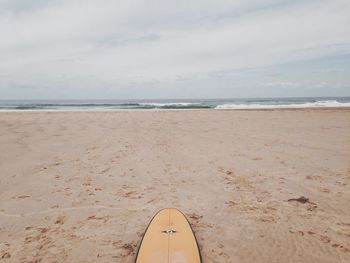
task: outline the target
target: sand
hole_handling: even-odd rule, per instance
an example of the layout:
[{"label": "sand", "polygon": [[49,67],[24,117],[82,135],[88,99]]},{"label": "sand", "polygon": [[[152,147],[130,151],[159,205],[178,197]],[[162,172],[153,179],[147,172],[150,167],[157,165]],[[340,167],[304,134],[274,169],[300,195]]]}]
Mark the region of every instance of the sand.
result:
[{"label": "sand", "polygon": [[[204,262],[350,262],[350,109],[243,111],[221,110],[79,112],[44,112],[0,113],[0,262],[133,262],[143,233],[153,215],[160,209],[166,207],[177,207],[187,215],[197,237]],[[308,199],[295,200],[302,196]]]}]

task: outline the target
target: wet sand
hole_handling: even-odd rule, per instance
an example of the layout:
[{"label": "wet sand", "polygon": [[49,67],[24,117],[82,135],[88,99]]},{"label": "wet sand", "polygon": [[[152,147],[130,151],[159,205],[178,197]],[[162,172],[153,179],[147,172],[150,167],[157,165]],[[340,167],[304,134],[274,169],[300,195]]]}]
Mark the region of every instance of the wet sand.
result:
[{"label": "wet sand", "polygon": [[[177,207],[187,215],[197,237],[204,262],[350,262],[350,109],[306,109],[302,110],[239,111],[223,110],[83,112],[42,112],[0,113],[0,262],[133,262],[143,233],[153,215],[160,209],[166,207]],[[307,199],[297,199],[303,195]]]}]

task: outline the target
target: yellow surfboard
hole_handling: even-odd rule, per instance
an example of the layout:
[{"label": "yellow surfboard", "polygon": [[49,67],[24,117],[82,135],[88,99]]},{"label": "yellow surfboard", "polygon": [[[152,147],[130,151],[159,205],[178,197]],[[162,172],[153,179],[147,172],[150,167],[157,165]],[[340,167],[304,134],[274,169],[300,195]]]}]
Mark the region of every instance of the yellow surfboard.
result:
[{"label": "yellow surfboard", "polygon": [[136,263],[201,263],[201,258],[197,242],[189,223],[183,213],[174,208],[167,208],[158,212],[151,221],[145,233],[140,245],[136,259]]}]

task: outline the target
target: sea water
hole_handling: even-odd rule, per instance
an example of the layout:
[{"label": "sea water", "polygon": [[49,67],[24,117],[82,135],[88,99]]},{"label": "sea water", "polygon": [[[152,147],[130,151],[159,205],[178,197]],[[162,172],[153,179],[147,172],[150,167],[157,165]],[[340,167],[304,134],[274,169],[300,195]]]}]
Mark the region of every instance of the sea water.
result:
[{"label": "sea water", "polygon": [[220,99],[176,99],[132,100],[0,100],[0,111],[33,111],[78,110],[129,110],[174,109],[265,109],[288,108],[311,108],[334,107],[350,107],[350,97],[305,97],[303,98],[242,98]]}]

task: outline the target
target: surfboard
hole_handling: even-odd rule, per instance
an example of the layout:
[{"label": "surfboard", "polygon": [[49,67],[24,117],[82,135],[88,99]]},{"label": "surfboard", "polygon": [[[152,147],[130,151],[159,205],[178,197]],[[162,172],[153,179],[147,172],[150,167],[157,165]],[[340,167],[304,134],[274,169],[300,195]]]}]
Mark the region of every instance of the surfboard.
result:
[{"label": "surfboard", "polygon": [[196,238],[187,219],[184,214],[177,209],[173,208],[167,208],[158,212],[151,221],[142,239],[136,258],[136,263],[201,263],[201,257]]}]

